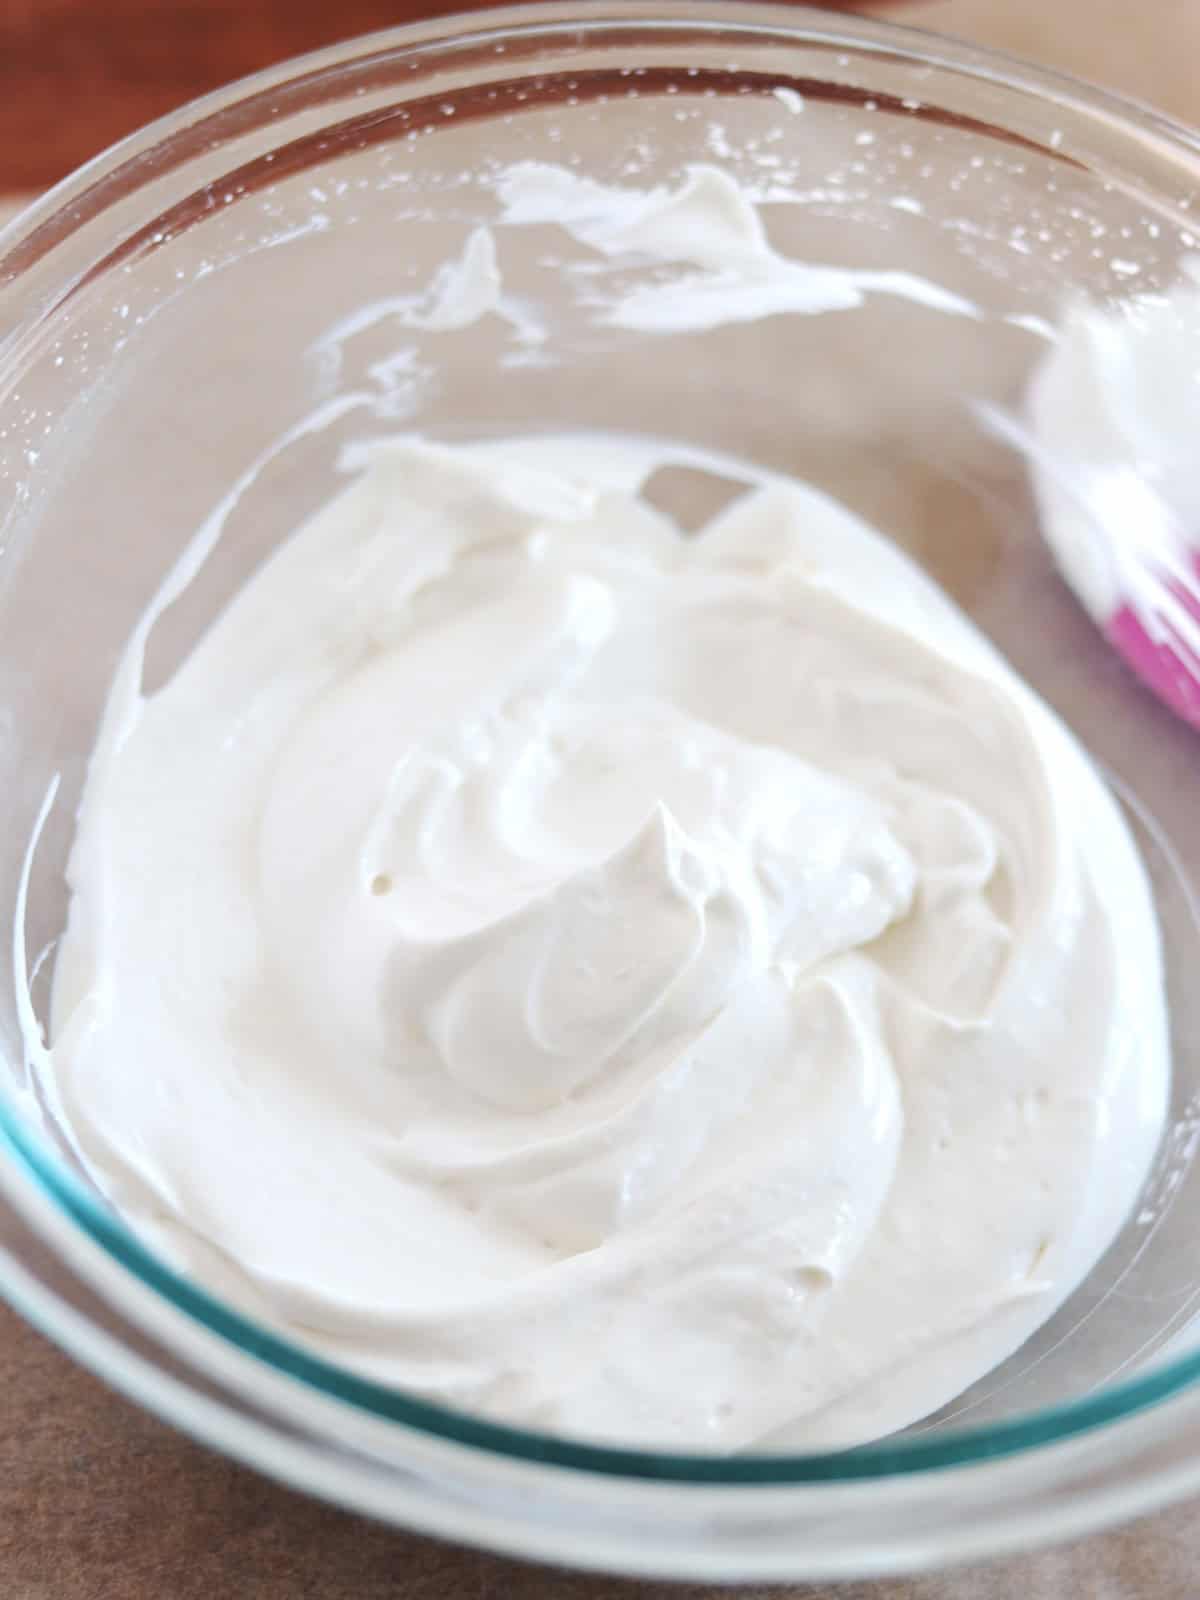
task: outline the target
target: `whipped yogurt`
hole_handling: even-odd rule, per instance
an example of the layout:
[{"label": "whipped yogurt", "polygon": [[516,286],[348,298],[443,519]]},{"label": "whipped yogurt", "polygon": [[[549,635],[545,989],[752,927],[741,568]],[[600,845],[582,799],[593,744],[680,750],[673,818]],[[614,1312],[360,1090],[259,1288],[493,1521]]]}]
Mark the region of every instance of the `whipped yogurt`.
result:
[{"label": "whipped yogurt", "polygon": [[929,1414],[1017,1349],[1084,1277],[1124,1219],[1145,1176],[1163,1121],[1169,1057],[1158,932],[1146,875],[1116,805],[1080,747],[944,594],[884,538],[812,488],[714,460],[745,489],[690,536],[651,503],[657,469],[706,461],[654,441],[563,435],[448,447],[412,438],[368,449],[357,478],[253,575],[162,689],[142,692],[141,651],[178,578],[145,617],[118,672],[87,778],[69,870],[73,898],[56,968],[49,1052],[38,1054],[47,1093],[90,1176],[141,1236],[214,1291],[342,1365],[462,1409],[585,1438],[701,1450],[852,1445]]}]

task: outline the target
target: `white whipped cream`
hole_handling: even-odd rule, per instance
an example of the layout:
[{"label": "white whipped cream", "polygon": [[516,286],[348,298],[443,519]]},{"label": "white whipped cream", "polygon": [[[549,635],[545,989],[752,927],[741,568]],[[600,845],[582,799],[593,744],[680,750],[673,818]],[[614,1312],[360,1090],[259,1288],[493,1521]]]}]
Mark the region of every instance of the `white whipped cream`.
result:
[{"label": "white whipped cream", "polygon": [[331,1359],[455,1406],[587,1438],[706,1449],[851,1444],[925,1416],[1016,1349],[1085,1275],[1126,1215],[1144,1178],[1164,1115],[1168,1057],[1158,936],[1146,876],[1114,802],[1077,744],[941,592],[885,540],[813,489],[713,462],[750,486],[696,536],[685,536],[641,494],[657,468],[698,458],[654,443],[568,436],[450,447],[393,443],[249,581],[162,690],[141,694],[141,650],[179,575],[144,620],[119,671],[86,785],[70,867],[73,903],[58,959],[46,1086],[89,1173],[137,1230],[202,1281]]},{"label": "white whipped cream", "polygon": [[[902,299],[941,315],[980,321],[984,313],[973,302],[914,272],[806,262],[786,256],[770,243],[766,214],[799,202],[774,188],[769,205],[721,167],[695,163],[673,181],[652,186],[603,183],[554,162],[526,161],[498,167],[487,181],[495,202],[490,221],[471,228],[457,254],[442,262],[422,289],[366,302],[326,329],[310,350],[332,389],[337,383],[345,350],[360,336],[378,328],[391,329],[406,341],[368,367],[368,375],[388,398],[387,414],[393,418],[419,411],[421,395],[435,379],[436,365],[421,361],[419,336],[449,333],[490,317],[507,325],[507,347],[499,365],[553,364],[564,329],[555,327],[550,302],[559,301],[608,340],[624,332],[664,337],[788,314],[808,316],[855,310],[874,294]],[[584,258],[565,262],[551,256],[556,280],[550,300],[505,286],[505,256],[516,232],[549,227],[584,249]],[[1004,320],[1032,327],[1036,320],[1014,314]]]},{"label": "white whipped cream", "polygon": [[854,309],[871,293],[893,295],[945,314],[979,318],[976,305],[918,275],[895,269],[859,269],[802,262],[783,256],[770,245],[759,205],[726,170],[706,164],[693,165],[677,186],[606,185],[556,164],[528,161],[505,167],[493,184],[502,209],[498,222],[505,226],[554,225],[605,258],[683,268],[664,281],[642,282],[600,301],[600,323],[646,333],[697,331],[784,313],[807,315]]},{"label": "white whipped cream", "polygon": [[1166,294],[1138,296],[1111,308],[1080,302],[1069,307],[1054,345],[1039,364],[1028,395],[1029,435],[1015,438],[1030,458],[1045,534],[1065,576],[1097,622],[1106,623],[1123,607],[1130,607],[1152,638],[1174,638],[1200,655],[1200,630],[1193,609],[1179,604],[1172,585],[1195,591],[1200,550],[1200,471],[1197,447],[1200,421],[1200,262],[1187,263],[1187,279]]}]

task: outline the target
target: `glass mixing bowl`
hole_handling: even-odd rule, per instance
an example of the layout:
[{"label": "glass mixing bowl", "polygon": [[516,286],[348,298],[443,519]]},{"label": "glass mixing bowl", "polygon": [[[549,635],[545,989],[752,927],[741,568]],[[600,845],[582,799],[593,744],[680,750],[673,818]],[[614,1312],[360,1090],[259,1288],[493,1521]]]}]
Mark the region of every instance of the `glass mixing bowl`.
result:
[{"label": "glass mixing bowl", "polygon": [[[8,822],[0,848],[0,902],[18,937],[0,989],[3,1291],[78,1357],[166,1418],[279,1477],[382,1518],[510,1551],[621,1571],[719,1578],[817,1577],[915,1568],[1082,1532],[1200,1484],[1200,1338],[1191,1326],[1200,1277],[1195,1146],[1200,1133],[1200,941],[1191,893],[1200,875],[1200,743],[1148,696],[1083,615],[1040,541],[1024,462],[979,420],[978,403],[1014,409],[1068,291],[1108,303],[1173,285],[1195,245],[1188,211],[1200,188],[1200,142],[1147,110],[969,47],[881,24],[763,6],[602,1],[445,19],[352,43],[277,69],[183,110],[96,160],[0,235],[0,770]],[[900,1436],[845,1454],[720,1458],[592,1447],[460,1416],[338,1370],[218,1302],[146,1251],[73,1168],[30,1094],[18,1023],[28,965],[40,1009],[63,915],[71,818],[111,670],[134,621],[195,529],[226,496],[227,536],[155,632],[147,672],[160,682],[244,574],[336,486],[339,451],[364,432],[481,433],[552,425],[666,434],[813,481],[884,529],[941,581],[1094,752],[1123,797],[1153,875],[1169,956],[1175,1071],[1170,1127],[1138,1210],[1090,1277],[1030,1344],[940,1415]],[[760,196],[772,243],[787,256],[870,272],[907,273],[971,304],[968,316],[890,292],[827,315],[780,314],[666,333],[614,327],[596,312],[593,253],[550,223],[503,229],[499,244],[511,315],[433,330],[406,314],[476,225],[496,216],[496,171],[524,159],[562,163],[604,183],[658,185],[702,161],[731,171]],[[21,918],[15,918],[28,842],[57,775]],[[663,484],[683,512],[712,486]],[[618,262],[631,285],[656,268]]]}]

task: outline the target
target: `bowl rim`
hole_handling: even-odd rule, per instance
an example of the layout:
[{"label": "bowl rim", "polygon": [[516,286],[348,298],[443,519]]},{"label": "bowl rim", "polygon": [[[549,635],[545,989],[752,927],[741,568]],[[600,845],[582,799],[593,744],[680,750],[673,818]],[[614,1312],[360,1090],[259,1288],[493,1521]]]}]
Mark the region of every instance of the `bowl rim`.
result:
[{"label": "bowl rim", "polygon": [[[259,102],[281,88],[339,80],[358,65],[381,57],[562,39],[577,45],[614,27],[698,38],[708,32],[846,51],[860,58],[900,58],[1045,101],[1116,127],[1127,136],[1150,135],[1190,161],[1200,190],[1200,134],[1137,101],[1006,55],[889,21],[733,0],[604,0],[602,5],[568,0],[439,17],[375,33],[293,59],[197,100],[132,135],[80,168],[0,230],[0,318],[24,274],[115,202],[172,169],[172,156],[199,148],[231,110]],[[474,1451],[619,1479],[734,1487],[860,1483],[990,1462],[1102,1429],[1162,1404],[1200,1379],[1200,1351],[1078,1400],[984,1427],[964,1428],[945,1437],[898,1439],[846,1452],[731,1457],[610,1447],[490,1422],[376,1383],[324,1360],[222,1303],[163,1263],[98,1202],[28,1126],[7,1086],[0,1093],[0,1147],[114,1262],[221,1339],[344,1403]],[[42,300],[30,311],[40,320],[59,308]],[[0,1291],[29,1306],[30,1299],[0,1281]],[[103,1357],[91,1363],[120,1382]],[[0,359],[15,345],[0,337]]]}]

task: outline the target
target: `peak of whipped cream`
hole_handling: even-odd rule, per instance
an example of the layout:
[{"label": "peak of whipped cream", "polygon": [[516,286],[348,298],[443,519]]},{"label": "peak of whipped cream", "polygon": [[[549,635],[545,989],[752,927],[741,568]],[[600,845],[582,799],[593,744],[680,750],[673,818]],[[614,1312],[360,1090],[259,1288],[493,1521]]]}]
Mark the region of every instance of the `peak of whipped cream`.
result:
[{"label": "peak of whipped cream", "polygon": [[80,811],[48,1054],[31,1051],[88,1172],[135,1230],[211,1288],[332,1360],[448,1404],[584,1438],[701,1449],[854,1444],[928,1414],[1015,1349],[1083,1278],[1134,1202],[1162,1123],[1168,1067],[1160,952],[1148,882],[1117,809],[1081,749],[946,598],[887,541],[815,491],[720,460],[712,469],[746,487],[696,535],[685,535],[642,494],[657,468],[698,458],[655,442],[569,435],[449,448],[410,438],[360,452],[358,478],[254,574],[163,689],[141,694],[138,652],[177,583],[149,611],[116,680]]}]

